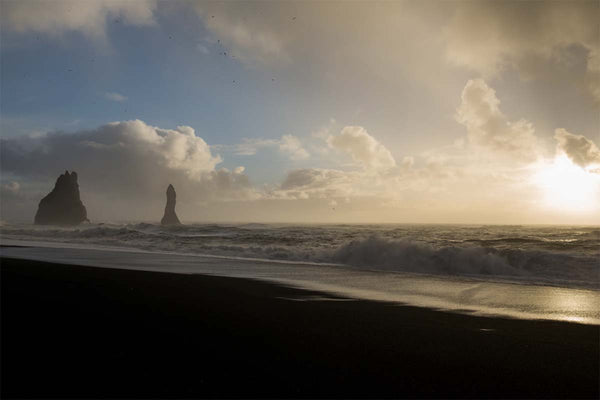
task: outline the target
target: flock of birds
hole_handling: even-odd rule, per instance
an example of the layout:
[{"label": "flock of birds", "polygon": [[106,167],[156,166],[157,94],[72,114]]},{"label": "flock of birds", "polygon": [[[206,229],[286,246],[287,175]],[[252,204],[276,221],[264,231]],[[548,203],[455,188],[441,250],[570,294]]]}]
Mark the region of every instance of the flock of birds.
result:
[{"label": "flock of birds", "polygon": [[[121,23],[121,18],[115,18],[113,23],[117,24]],[[227,57],[228,53],[224,50],[218,53],[221,55]],[[66,72],[70,73],[74,73],[74,68],[66,68]],[[224,47],[221,43],[221,41],[219,38],[216,43],[224,49]],[[23,74],[23,78],[27,78],[29,74],[25,71]],[[95,58],[92,57],[90,60],[91,64],[95,62]],[[36,40],[40,41],[40,35],[36,35]],[[292,16],[291,20],[295,21],[297,16]],[[173,35],[169,35],[169,40],[173,40]],[[231,59],[235,59],[235,55],[230,55]],[[270,79],[274,83],[276,79],[274,77]],[[127,108],[123,108],[123,112],[127,113]],[[215,15],[211,15],[211,19],[215,19]],[[235,84],[237,80],[232,80],[232,83]],[[96,101],[93,101],[92,104],[96,104]]]}]

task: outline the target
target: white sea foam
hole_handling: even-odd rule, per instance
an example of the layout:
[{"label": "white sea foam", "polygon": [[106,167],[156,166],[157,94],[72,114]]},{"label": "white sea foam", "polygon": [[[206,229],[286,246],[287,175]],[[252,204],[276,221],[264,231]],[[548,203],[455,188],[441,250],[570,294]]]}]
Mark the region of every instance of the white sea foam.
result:
[{"label": "white sea foam", "polygon": [[52,242],[30,242],[3,239],[5,245],[28,245],[33,247],[2,247],[1,252],[2,256],[88,266],[189,274],[193,273],[264,280],[292,286],[327,292],[353,299],[377,300],[479,315],[488,315],[530,319],[548,319],[600,325],[600,292],[595,290],[486,281],[481,279],[455,276],[427,275],[398,272],[375,271],[321,264],[233,258],[133,250],[103,247],[93,245]]},{"label": "white sea foam", "polygon": [[356,269],[379,270],[448,276],[478,277],[484,279],[572,287],[600,289],[600,230],[596,227],[547,227],[415,225],[338,225],[308,226],[253,224],[231,225],[201,224],[164,227],[155,224],[139,223],[135,224],[98,224],[73,227],[63,227],[3,224],[0,228],[2,239],[35,240],[120,247],[185,254],[200,254],[227,257],[280,261],[337,264]]}]

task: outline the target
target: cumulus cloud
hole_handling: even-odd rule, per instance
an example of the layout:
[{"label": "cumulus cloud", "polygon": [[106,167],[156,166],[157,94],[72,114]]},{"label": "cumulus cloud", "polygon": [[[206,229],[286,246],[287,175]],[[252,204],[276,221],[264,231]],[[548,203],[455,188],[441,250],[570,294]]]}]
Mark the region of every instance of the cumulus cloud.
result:
[{"label": "cumulus cloud", "polygon": [[478,71],[487,76],[494,75],[507,68],[515,68],[526,78],[544,74],[548,62],[569,66],[572,62],[573,50],[579,48],[583,54],[588,74],[586,79],[591,91],[600,99],[600,35],[598,35],[598,16],[600,12],[600,5],[597,1],[553,2],[466,2],[458,3],[456,9],[445,30],[446,55],[450,62]]},{"label": "cumulus cloud", "polygon": [[557,148],[558,151],[565,154],[577,165],[583,168],[587,168],[593,166],[600,166],[600,150],[594,142],[582,135],[578,135],[570,133],[564,129],[556,129],[554,138],[558,141]]},{"label": "cumulus cloud", "polygon": [[458,167],[451,165],[438,156],[428,155],[424,166],[415,168],[415,156],[405,156],[398,165],[388,149],[362,127],[356,126],[346,126],[336,135],[318,135],[317,139],[325,140],[332,149],[351,157],[354,162],[350,169],[323,168],[302,168],[289,171],[280,185],[267,194],[275,198],[294,199],[324,199],[340,201],[356,197],[386,199],[390,202],[409,190],[428,192],[436,191],[448,181],[456,178]]},{"label": "cumulus cloud", "polygon": [[[85,164],[94,164],[105,172],[108,168],[123,169],[127,167],[138,169],[152,165],[168,170],[181,172],[192,179],[200,180],[204,173],[214,170],[216,165],[222,161],[219,155],[213,156],[206,142],[201,138],[196,136],[193,128],[186,126],[179,126],[175,130],[152,127],[139,120],[108,123],[98,129],[69,134],[52,133],[42,137],[23,140],[17,138],[2,140],[3,169],[11,172],[45,174],[50,164]],[[79,168],[87,168],[83,165]]]},{"label": "cumulus cloud", "polygon": [[[397,162],[386,148],[362,127],[346,126],[338,135],[313,135],[317,139],[325,140],[331,149],[349,155],[359,169],[305,168],[289,171],[280,186],[268,194],[271,198],[320,201],[324,204],[340,204],[343,199],[350,198],[362,204],[374,204],[378,202],[382,208],[390,209],[441,212],[437,217],[459,213],[484,215],[498,208],[531,210],[539,199],[539,192],[532,179],[543,160],[543,142],[536,137],[532,124],[525,120],[510,121],[502,111],[495,91],[482,78],[468,81],[462,93],[461,104],[456,113],[456,120],[467,128],[467,136],[451,145],[427,150],[416,157],[406,156]],[[560,129],[555,132],[559,151],[564,153],[577,164],[592,172],[596,172],[595,166],[600,164],[600,151],[590,139]]]},{"label": "cumulus cloud", "polygon": [[538,152],[537,141],[532,124],[523,119],[513,122],[509,121],[499,108],[500,102],[494,89],[490,88],[484,80],[480,79],[469,80],[463,90],[461,97],[461,104],[456,113],[457,121],[466,126],[468,133],[468,139],[471,144],[494,151],[516,156],[521,159],[530,160],[535,158]]},{"label": "cumulus cloud", "polygon": [[310,157],[309,153],[303,146],[299,138],[291,134],[287,134],[278,139],[245,138],[241,143],[232,146],[216,145],[215,148],[226,149],[231,149],[235,154],[240,155],[252,156],[262,149],[269,148],[276,148],[282,153],[288,156],[293,160],[302,160]]},{"label": "cumulus cloud", "polygon": [[[401,166],[397,166],[394,159],[389,151],[362,127],[358,126],[346,126],[336,135],[329,135],[330,129],[324,129],[317,135],[310,135],[315,139],[326,142],[329,148],[351,157],[358,169],[348,170],[329,168],[302,168],[289,171],[280,185],[275,189],[270,191],[267,195],[274,198],[291,199],[346,199],[353,196],[376,196],[387,192],[392,181],[411,168],[415,160],[411,157],[406,157],[403,161]],[[307,158],[302,152],[298,153],[298,142],[289,138],[280,142],[288,147],[287,152],[298,158]]]},{"label": "cumulus cloud", "polygon": [[289,135],[283,135],[280,141],[279,146],[279,150],[289,155],[292,160],[300,160],[308,158],[310,156],[308,152],[302,147],[300,140],[296,137],[288,134]]},{"label": "cumulus cloud", "polygon": [[[175,186],[180,200],[191,207],[200,202],[255,198],[256,194],[241,166],[231,171],[216,166],[223,161],[219,155],[213,155],[207,143],[196,135],[193,128],[181,125],[175,129],[163,129],[151,126],[139,120],[110,123],[93,130],[70,133],[52,133],[36,138],[17,138],[3,139],[1,143],[1,171],[38,183],[43,187],[54,181],[57,175],[66,169],[78,171],[83,195],[92,206],[89,215],[103,211],[108,214],[114,208],[116,212],[130,212],[139,217],[148,216],[149,210],[164,201],[163,193],[169,182]],[[112,207],[114,202],[119,203],[120,207]]]},{"label": "cumulus cloud", "polygon": [[324,199],[343,198],[357,194],[362,180],[362,174],[355,171],[344,171],[335,169],[317,168],[302,168],[289,171],[281,184],[278,188],[268,193],[269,197],[284,199]]},{"label": "cumulus cloud", "polygon": [[[316,135],[315,139],[325,140],[330,148],[351,157],[357,169],[307,168],[293,170],[288,173],[280,186],[269,195],[278,198],[339,200],[346,198],[377,198],[388,206],[401,207],[421,202],[429,203],[433,207],[446,207],[445,203],[435,203],[434,198],[451,199],[454,203],[495,202],[494,197],[501,193],[522,190],[528,179],[523,171],[535,161],[541,151],[541,144],[534,133],[533,125],[525,120],[512,122],[503,114],[495,91],[481,79],[468,81],[462,93],[461,104],[457,111],[456,120],[467,128],[467,137],[455,144],[428,150],[417,157],[407,156],[396,162],[390,151],[361,126],[346,126],[338,134]],[[486,192],[474,196],[473,189],[486,187]],[[463,198],[469,192],[469,199]]]},{"label": "cumulus cloud", "polygon": [[396,197],[401,189],[407,187],[407,179],[413,178],[421,179],[413,170],[414,157],[404,157],[400,165],[396,165],[395,161],[387,149],[361,127],[345,127],[339,135],[333,135],[326,138],[331,147],[351,156],[358,168],[346,169],[324,168],[302,168],[289,171],[280,185],[267,194],[275,198],[298,199],[324,199],[346,201],[351,197]]},{"label": "cumulus cloud", "polygon": [[138,26],[151,25],[155,23],[153,12],[156,8],[156,0],[141,0],[137,1],[119,0],[100,0],[88,1],[84,4],[77,0],[56,0],[52,1],[32,0],[20,0],[18,1],[4,1],[2,5],[2,22],[8,29],[18,32],[25,32],[32,31],[57,36],[69,32],[76,31],[93,38],[103,40],[106,34],[106,24],[109,17],[121,23]]},{"label": "cumulus cloud", "polygon": [[307,168],[290,171],[281,185],[282,189],[287,190],[291,189],[300,190],[319,188],[323,188],[335,184],[347,183],[347,175],[342,171],[331,169]]},{"label": "cumulus cloud", "polygon": [[119,102],[123,102],[127,100],[128,98],[125,96],[116,92],[106,92],[104,95],[105,98],[112,101]]},{"label": "cumulus cloud", "polygon": [[358,126],[346,126],[341,131],[339,135],[332,135],[327,138],[327,142],[330,147],[349,154],[355,162],[367,170],[384,170],[392,168],[396,166],[396,162],[388,149],[379,142],[362,127]]}]

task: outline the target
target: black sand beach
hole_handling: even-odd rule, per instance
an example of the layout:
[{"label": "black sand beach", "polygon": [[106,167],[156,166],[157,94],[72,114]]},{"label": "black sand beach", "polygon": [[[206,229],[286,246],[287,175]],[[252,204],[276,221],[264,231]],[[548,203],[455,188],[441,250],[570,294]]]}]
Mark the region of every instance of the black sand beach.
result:
[{"label": "black sand beach", "polygon": [[2,397],[404,397],[599,398],[600,327],[561,322],[516,320],[469,316],[373,301],[340,301],[331,296],[252,280],[72,266],[3,258],[1,262],[2,316]]}]

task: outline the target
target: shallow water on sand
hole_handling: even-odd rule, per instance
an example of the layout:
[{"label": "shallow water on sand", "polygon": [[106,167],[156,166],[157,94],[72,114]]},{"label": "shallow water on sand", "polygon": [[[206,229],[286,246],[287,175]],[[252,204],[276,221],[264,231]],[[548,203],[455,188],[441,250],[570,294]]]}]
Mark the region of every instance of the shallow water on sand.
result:
[{"label": "shallow water on sand", "polygon": [[[419,274],[403,272],[370,270],[323,264],[207,256],[130,250],[121,248],[92,248],[88,245],[80,245],[16,241],[2,238],[2,245],[27,245],[35,247],[2,247],[1,252],[2,256],[98,267],[117,268],[190,274],[197,273],[233,277],[259,279],[297,287],[323,291],[350,298],[386,301],[465,313],[531,319],[545,319],[567,321],[590,324],[600,324],[600,291],[592,289],[573,288],[486,280],[472,277]],[[308,298],[302,300],[309,301],[315,300]]]}]

